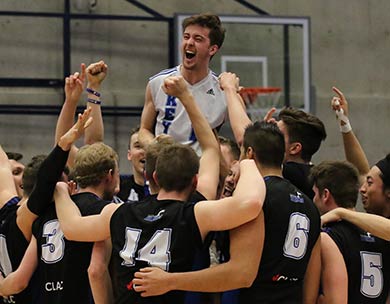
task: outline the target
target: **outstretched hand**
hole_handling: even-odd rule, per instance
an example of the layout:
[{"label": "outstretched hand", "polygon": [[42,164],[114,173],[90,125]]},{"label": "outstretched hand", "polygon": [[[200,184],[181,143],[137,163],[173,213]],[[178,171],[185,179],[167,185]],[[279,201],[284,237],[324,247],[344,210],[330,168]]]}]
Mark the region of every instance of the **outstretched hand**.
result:
[{"label": "outstretched hand", "polygon": [[76,123],[60,138],[58,145],[65,151],[69,150],[72,144],[77,140],[83,135],[86,128],[90,126],[94,118],[90,117],[91,111],[91,107],[87,107],[82,114],[80,112],[78,115],[78,119]]},{"label": "outstretched hand", "polygon": [[67,102],[72,102],[77,104],[84,89],[86,72],[86,66],[83,62],[80,67],[81,71],[81,74],[80,72],[76,72],[68,77],[65,78],[65,85],[64,89]]},{"label": "outstretched hand", "polygon": [[170,274],[157,267],[147,267],[141,269],[135,273],[133,281],[133,287],[136,292],[140,292],[142,297],[145,297],[161,295],[170,291],[169,284],[167,284],[169,275]]},{"label": "outstretched hand", "polygon": [[275,118],[273,116],[276,111],[277,111],[275,107],[273,107],[269,110],[268,111],[264,117],[264,122],[269,123],[271,123],[276,124],[277,122]]}]

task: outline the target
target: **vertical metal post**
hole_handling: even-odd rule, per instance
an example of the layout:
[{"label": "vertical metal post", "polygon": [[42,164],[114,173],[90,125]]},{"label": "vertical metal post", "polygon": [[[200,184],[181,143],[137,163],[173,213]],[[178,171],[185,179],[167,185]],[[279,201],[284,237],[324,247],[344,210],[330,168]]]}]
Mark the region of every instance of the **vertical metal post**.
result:
[{"label": "vertical metal post", "polygon": [[289,37],[289,25],[284,25],[283,27],[283,31],[284,51],[284,62],[283,60],[284,66],[284,87],[285,103],[286,107],[291,105],[290,96],[290,58]]},{"label": "vertical metal post", "polygon": [[173,67],[175,64],[175,56],[176,50],[175,52],[175,47],[174,38],[175,40],[174,31],[174,21],[172,17],[168,22],[168,59],[169,67]]},{"label": "vertical metal post", "polygon": [[63,79],[65,79],[65,77],[69,76],[71,71],[71,42],[70,15],[70,0],[64,0],[64,7],[63,28]]}]

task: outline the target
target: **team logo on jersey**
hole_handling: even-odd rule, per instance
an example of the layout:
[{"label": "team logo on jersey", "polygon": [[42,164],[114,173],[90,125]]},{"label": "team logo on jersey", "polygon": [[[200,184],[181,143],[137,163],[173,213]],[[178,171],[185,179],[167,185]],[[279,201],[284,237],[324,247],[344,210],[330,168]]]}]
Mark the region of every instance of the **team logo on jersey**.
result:
[{"label": "team logo on jersey", "polygon": [[160,219],[160,217],[161,219],[163,215],[165,211],[166,210],[160,210],[157,215],[149,215],[144,218],[145,222],[146,221],[152,222]]},{"label": "team logo on jersey", "polygon": [[296,194],[290,194],[290,201],[296,203],[304,203],[304,198],[302,197],[302,193],[298,191],[297,190]]},{"label": "team logo on jersey", "polygon": [[208,94],[215,96],[215,94],[213,88],[210,89],[205,93]]}]

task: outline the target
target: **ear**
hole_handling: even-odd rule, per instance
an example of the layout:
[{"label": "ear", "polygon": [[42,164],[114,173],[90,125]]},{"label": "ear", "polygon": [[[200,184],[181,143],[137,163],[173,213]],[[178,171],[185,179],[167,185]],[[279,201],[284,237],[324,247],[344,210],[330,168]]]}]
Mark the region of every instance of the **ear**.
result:
[{"label": "ear", "polygon": [[297,142],[294,142],[290,144],[288,148],[289,151],[288,151],[290,155],[295,155],[300,154],[302,150],[302,146],[301,143]]},{"label": "ear", "polygon": [[321,195],[323,199],[323,202],[326,204],[328,204],[330,200],[331,196],[331,195],[330,191],[326,188],[325,188],[322,193]]},{"label": "ear", "polygon": [[132,156],[131,151],[129,148],[127,154],[127,158],[130,162],[132,160]]},{"label": "ear", "polygon": [[219,49],[220,48],[216,45],[212,45],[211,47],[210,45],[209,52],[210,56],[212,56],[216,54]]},{"label": "ear", "polygon": [[247,151],[245,153],[246,159],[254,159],[255,157],[255,155],[252,147],[248,147]]},{"label": "ear", "polygon": [[157,186],[159,186],[157,175],[155,170],[152,175],[155,183],[156,183]]}]

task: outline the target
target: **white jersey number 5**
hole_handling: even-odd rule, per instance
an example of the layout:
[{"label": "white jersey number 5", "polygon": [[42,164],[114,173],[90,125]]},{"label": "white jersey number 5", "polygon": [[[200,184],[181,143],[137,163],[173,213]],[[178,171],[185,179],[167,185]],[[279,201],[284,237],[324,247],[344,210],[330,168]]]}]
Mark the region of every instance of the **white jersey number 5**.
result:
[{"label": "white jersey number 5", "polygon": [[379,296],[382,292],[383,286],[382,261],[382,256],[380,253],[364,252],[360,252],[361,259],[362,263],[361,286],[361,293],[366,296],[371,298],[375,298]]}]

